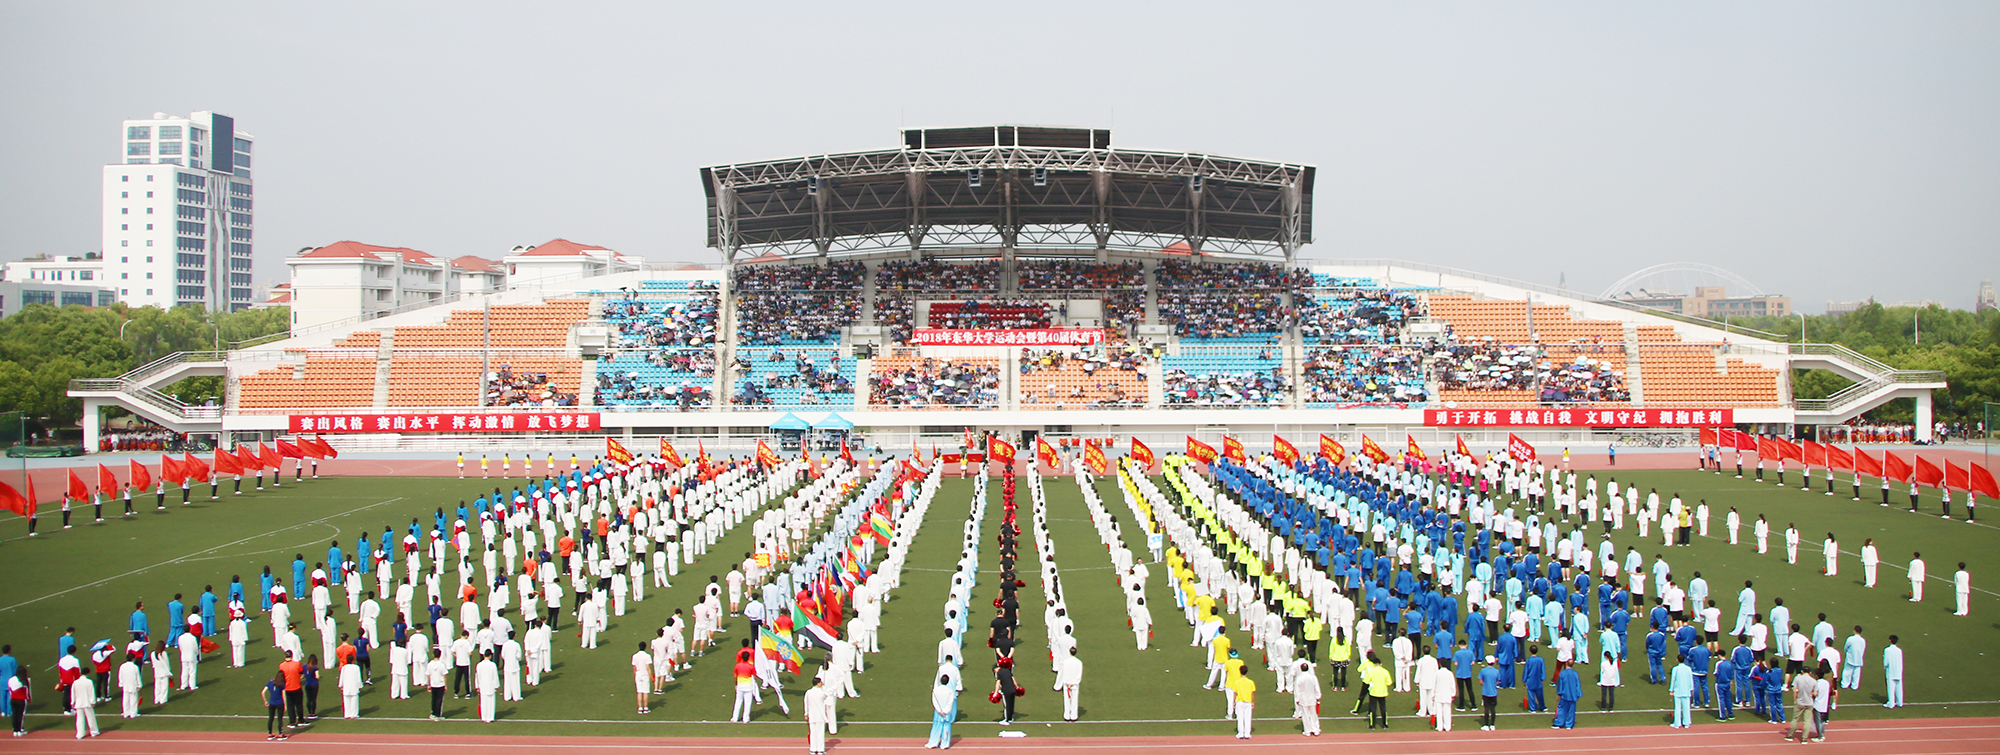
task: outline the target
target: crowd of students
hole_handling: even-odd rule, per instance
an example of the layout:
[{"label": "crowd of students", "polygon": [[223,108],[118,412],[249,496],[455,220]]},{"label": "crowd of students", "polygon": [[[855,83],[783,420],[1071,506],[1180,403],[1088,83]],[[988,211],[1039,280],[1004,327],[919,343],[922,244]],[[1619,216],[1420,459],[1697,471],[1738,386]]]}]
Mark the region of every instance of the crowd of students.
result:
[{"label": "crowd of students", "polygon": [[1058,260],[1019,260],[1016,265],[1017,289],[1024,291],[1053,291],[1086,290],[1091,291],[1138,290],[1142,292],[1146,286],[1143,264],[1135,260],[1112,263],[1104,263]]},{"label": "crowd of students", "polygon": [[971,262],[949,262],[933,259],[918,261],[894,260],[881,263],[876,270],[876,290],[881,291],[998,291],[1001,287],[1001,268],[998,262],[977,261]]},{"label": "crowd of students", "polygon": [[1302,371],[1306,402],[1313,403],[1354,404],[1397,404],[1426,402],[1429,398],[1425,380],[1425,353],[1414,346],[1386,345],[1354,346],[1341,349],[1308,349]]},{"label": "crowd of students", "polygon": [[666,360],[666,365],[678,368],[684,364],[691,371],[695,372],[698,380],[681,380],[673,384],[645,379],[636,372],[605,371],[599,374],[595,397],[597,403],[603,405],[632,405],[670,406],[683,411],[707,408],[713,405],[713,392],[707,379],[714,374],[713,357],[709,356],[705,363],[684,363],[672,359]]},{"label": "crowd of students", "polygon": [[1028,299],[1008,299],[1004,300],[971,300],[960,302],[933,302],[928,311],[929,326],[933,328],[954,329],[1041,329],[1051,327],[1052,320],[1061,312],[1060,302]]},{"label": "crowd of students", "polygon": [[484,406],[555,407],[568,407],[577,405],[576,393],[562,391],[546,372],[514,371],[510,365],[504,364],[486,374],[484,385]]},{"label": "crowd of students", "polygon": [[1163,375],[1165,404],[1170,408],[1180,406],[1222,406],[1279,404],[1288,400],[1288,382],[1282,368],[1274,368],[1267,372],[1193,374],[1181,369],[1167,369]]},{"label": "crowd of students", "polygon": [[142,420],[134,420],[132,424],[103,434],[100,438],[98,452],[179,450],[186,436]]},{"label": "crowd of students", "polygon": [[1327,345],[1397,342],[1410,319],[1424,315],[1424,302],[1412,293],[1390,289],[1342,288],[1328,294],[1303,294],[1298,302],[1300,338],[1308,345]]},{"label": "crowd of students", "polygon": [[870,403],[876,405],[909,408],[932,406],[990,406],[998,403],[999,371],[990,361],[966,360],[944,360],[927,357],[900,369],[881,371],[869,375]]},{"label": "crowd of students", "polygon": [[[738,405],[769,405],[774,403],[770,390],[801,389],[800,404],[818,404],[826,401],[825,394],[853,394],[853,383],[840,371],[841,357],[837,352],[831,354],[823,368],[809,352],[798,352],[795,358],[787,355],[783,350],[772,350],[763,359],[769,363],[790,363],[791,371],[765,370],[761,380],[740,379],[730,401]],[[735,359],[735,369],[740,375],[757,371],[757,367],[749,355],[740,352]]]}]

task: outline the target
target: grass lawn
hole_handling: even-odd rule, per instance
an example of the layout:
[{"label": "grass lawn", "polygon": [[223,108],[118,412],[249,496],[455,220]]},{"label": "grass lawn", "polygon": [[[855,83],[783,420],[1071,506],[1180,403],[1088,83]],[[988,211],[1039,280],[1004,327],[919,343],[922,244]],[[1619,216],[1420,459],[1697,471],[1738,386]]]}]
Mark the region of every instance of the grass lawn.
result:
[{"label": "grass lawn", "polygon": [[[1641,547],[1647,561],[1664,550],[1677,573],[1703,571],[1729,621],[1742,579],[1755,579],[1763,608],[1782,595],[1802,625],[1824,610],[1843,636],[1856,622],[1867,627],[1869,663],[1860,694],[1848,693],[1840,717],[1993,715],[2000,712],[2000,632],[1995,594],[1975,589],[1971,618],[1953,617],[1950,576],[1958,560],[1967,561],[1977,588],[2000,573],[1993,528],[1937,519],[1933,500],[1927,517],[1851,500],[1787,488],[1692,471],[1631,472],[1618,480],[1711,501],[1711,536],[1685,548]],[[157,629],[165,627],[165,603],[178,591],[190,605],[209,583],[221,594],[234,573],[256,590],[256,575],[265,564],[288,579],[293,553],[318,561],[336,537],[351,552],[353,539],[491,489],[494,483],[450,478],[326,478],[215,502],[89,525],[85,508],[75,529],[61,532],[56,514],[44,513],[41,536],[28,540],[12,516],[0,523],[11,535],[0,548],[0,637],[35,674],[34,727],[53,730],[68,727],[51,693],[56,638],[65,626],[77,626],[80,643],[121,638],[133,601],[144,599]],[[1219,693],[1200,690],[1204,666],[1158,569],[1148,588],[1155,621],[1154,650],[1136,651],[1108,560],[1070,478],[1047,479],[1050,525],[1085,666],[1081,725],[1062,725],[1039,615],[1044,595],[1029,553],[1025,557],[1019,681],[1026,689],[1015,728],[1031,732],[1097,735],[1224,734]],[[795,735],[802,680],[788,680],[789,717],[767,698],[749,725],[713,723],[728,716],[731,699],[727,654],[697,661],[642,718],[633,712],[628,658],[675,609],[691,607],[700,586],[750,547],[748,526],[729,532],[708,556],[612,622],[596,651],[579,650],[573,632],[558,632],[554,671],[521,702],[500,704],[505,734],[717,735]],[[948,584],[972,487],[964,480],[947,480],[911,548],[902,586],[885,606],[881,646],[855,681],[862,697],[841,702],[842,735],[921,737],[928,726],[928,691]],[[261,728],[263,711],[254,694],[276,665],[266,625],[253,618],[249,669],[227,669],[227,647],[202,663],[203,686],[134,721],[117,719],[116,704],[98,708],[105,728],[251,731]],[[448,723],[426,722],[428,699],[388,700],[385,652],[378,652],[377,684],[362,693],[363,721],[339,721],[337,696],[329,685],[321,697],[322,732],[486,733],[469,701],[447,700]],[[982,648],[982,612],[974,610],[959,733],[981,738],[997,732],[998,707],[985,702],[991,678]],[[1909,709],[1891,713],[1880,708],[1879,650],[1890,633],[1900,634],[1907,659]],[[1762,512],[1774,523],[1773,552],[1755,555],[1746,523],[1742,546],[1727,546],[1721,518],[1732,504],[1750,521]],[[1259,732],[1294,732],[1289,696],[1270,693],[1273,680],[1260,671]],[[1643,684],[1643,660],[1627,670],[1621,709],[1665,709],[1666,691]],[[1902,565],[1920,548],[1934,576],[1924,604],[1908,604]],[[1583,725],[1663,723],[1662,712],[1597,714],[1588,688],[1579,719]],[[1874,537],[1886,560],[1877,589],[1863,589],[1857,553],[1863,537]],[[1819,541],[1831,530],[1849,554],[1837,578],[1820,576]],[[1329,693],[1323,706],[1328,730],[1357,730],[1361,719],[1344,715],[1352,700]],[[1138,534],[1113,480],[1099,480],[1100,493],[1131,539]],[[1784,563],[1781,532],[1795,521],[1803,532],[1800,564]],[[982,535],[991,544],[1001,513],[996,485]],[[724,654],[746,636],[747,621],[727,621]],[[1543,716],[1511,716],[1502,725],[1545,728]],[[975,591],[975,607],[997,593],[988,574]],[[1410,695],[1396,694],[1391,712],[1409,712]],[[1517,691],[1503,695],[1502,710],[1516,710]],[[1630,526],[1616,541],[1637,542]],[[318,635],[301,633],[310,652]],[[990,546],[981,556],[994,569]]]}]

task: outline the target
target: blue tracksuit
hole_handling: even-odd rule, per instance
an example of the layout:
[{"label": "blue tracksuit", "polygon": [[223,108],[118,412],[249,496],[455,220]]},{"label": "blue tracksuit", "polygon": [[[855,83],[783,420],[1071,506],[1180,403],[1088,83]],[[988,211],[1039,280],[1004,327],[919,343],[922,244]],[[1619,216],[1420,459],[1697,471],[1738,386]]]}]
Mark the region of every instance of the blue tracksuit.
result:
[{"label": "blue tracksuit", "polygon": [[1718,702],[1718,720],[1730,720],[1733,716],[1733,708],[1736,701],[1732,688],[1736,680],[1736,667],[1730,659],[1725,658],[1717,662],[1715,669],[1716,691]]},{"label": "blue tracksuit", "polygon": [[1579,674],[1573,665],[1562,669],[1557,677],[1556,692],[1558,699],[1557,714],[1553,725],[1560,728],[1571,729],[1575,728],[1576,707],[1582,693]]},{"label": "blue tracksuit", "polygon": [[1543,695],[1546,682],[1546,666],[1540,655],[1532,655],[1524,662],[1523,682],[1527,704],[1531,712],[1546,712]]}]

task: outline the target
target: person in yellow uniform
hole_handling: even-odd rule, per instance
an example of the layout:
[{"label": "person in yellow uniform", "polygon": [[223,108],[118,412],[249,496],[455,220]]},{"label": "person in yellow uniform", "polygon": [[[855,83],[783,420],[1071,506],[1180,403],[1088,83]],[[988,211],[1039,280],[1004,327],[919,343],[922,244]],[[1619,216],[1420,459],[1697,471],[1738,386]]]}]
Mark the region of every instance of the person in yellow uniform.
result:
[{"label": "person in yellow uniform", "polygon": [[1346,636],[1344,629],[1336,628],[1334,636],[1329,646],[1329,658],[1332,684],[1335,691],[1347,691],[1347,673],[1353,657],[1353,646]]},{"label": "person in yellow uniform", "polygon": [[1391,673],[1377,659],[1372,651],[1367,657],[1368,662],[1362,674],[1362,683],[1366,689],[1370,721],[1369,730],[1375,730],[1378,726],[1386,730],[1388,726],[1386,712],[1387,697],[1393,681]]},{"label": "person in yellow uniform", "polygon": [[1247,674],[1237,673],[1231,683],[1231,693],[1234,700],[1234,713],[1237,725],[1236,739],[1250,740],[1253,721],[1254,701],[1257,685]]},{"label": "person in yellow uniform", "polygon": [[482,479],[489,477],[489,473],[490,465],[488,457],[485,453],[482,453],[480,459],[480,470],[482,474]]},{"label": "person in yellow uniform", "polygon": [[1218,686],[1226,682],[1228,678],[1224,673],[1224,663],[1230,659],[1231,649],[1231,639],[1225,634],[1219,634],[1213,638],[1210,644],[1211,652],[1208,665],[1210,674],[1203,686],[1204,690],[1223,688]]},{"label": "person in yellow uniform", "polygon": [[511,455],[507,453],[503,453],[502,464],[503,479],[511,476]]},{"label": "person in yellow uniform", "polygon": [[1237,650],[1231,649],[1228,659],[1223,662],[1224,681],[1221,688],[1225,694],[1225,719],[1238,714],[1237,705],[1235,680],[1247,676],[1246,666],[1240,658]]},{"label": "person in yellow uniform", "polygon": [[457,454],[457,466],[458,476],[460,479],[464,479],[465,464],[465,453],[462,451]]},{"label": "person in yellow uniform", "polygon": [[1317,655],[1318,647],[1323,635],[1325,623],[1315,614],[1309,614],[1305,618],[1300,629],[1300,635],[1303,647],[1301,657],[1316,664],[1320,660]]}]

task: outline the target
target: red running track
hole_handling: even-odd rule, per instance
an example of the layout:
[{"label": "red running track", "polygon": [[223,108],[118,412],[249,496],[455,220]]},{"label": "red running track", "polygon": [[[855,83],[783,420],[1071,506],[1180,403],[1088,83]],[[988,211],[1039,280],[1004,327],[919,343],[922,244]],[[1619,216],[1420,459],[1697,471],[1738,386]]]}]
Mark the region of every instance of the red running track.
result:
[{"label": "red running track", "polygon": [[[1785,743],[1778,727],[1761,724],[1702,725],[1684,732],[1660,726],[1591,728],[1557,734],[1541,731],[1400,732],[1326,736],[1268,735],[1247,741],[1218,737],[990,738],[960,739],[953,748],[1000,752],[1032,747],[1044,755],[1083,755],[1087,753],[1206,754],[1221,751],[1283,755],[1365,754],[1406,755],[1545,755],[1643,750],[1659,755],[1717,755],[1769,751]],[[603,755],[644,750],[686,752],[804,753],[804,725],[796,738],[512,737],[492,736],[301,734],[285,742],[268,742],[254,734],[146,732],[117,732],[89,740],[74,740],[66,728],[9,741],[0,751],[27,755],[85,753],[120,755],[168,755],[282,752],[304,755],[477,753],[481,755]],[[1959,755],[2000,752],[2000,718],[1834,722],[1827,741],[1811,745],[1807,753],[1906,753],[1910,755]],[[921,752],[924,744],[916,739],[831,738],[829,753]]]}]

